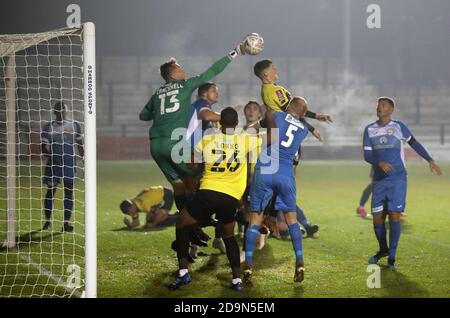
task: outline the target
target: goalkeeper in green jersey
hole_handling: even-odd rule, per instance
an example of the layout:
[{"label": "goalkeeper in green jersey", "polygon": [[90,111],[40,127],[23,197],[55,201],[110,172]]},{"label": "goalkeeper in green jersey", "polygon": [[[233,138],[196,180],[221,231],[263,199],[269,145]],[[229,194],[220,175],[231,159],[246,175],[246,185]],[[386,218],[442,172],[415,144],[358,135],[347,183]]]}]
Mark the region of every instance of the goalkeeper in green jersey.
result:
[{"label": "goalkeeper in green jersey", "polygon": [[[139,115],[140,120],[147,121],[153,120],[153,124],[149,130],[150,146],[150,151],[153,158],[167,179],[173,185],[175,203],[179,211],[183,209],[187,200],[187,195],[189,195],[196,189],[196,183],[192,180],[201,174],[201,170],[196,170],[188,168],[186,162],[176,163],[172,155],[172,151],[177,156],[190,158],[190,154],[183,154],[182,151],[176,151],[175,145],[185,142],[185,136],[181,136],[175,140],[171,138],[172,132],[178,128],[187,128],[188,115],[191,104],[191,95],[198,87],[207,82],[223,71],[226,67],[235,57],[245,54],[242,42],[236,48],[224,57],[213,64],[213,65],[200,75],[186,79],[186,73],[178,62],[173,58],[160,66],[160,73],[165,82],[154,94],[142,110]],[[189,149],[189,146],[179,148]]]}]

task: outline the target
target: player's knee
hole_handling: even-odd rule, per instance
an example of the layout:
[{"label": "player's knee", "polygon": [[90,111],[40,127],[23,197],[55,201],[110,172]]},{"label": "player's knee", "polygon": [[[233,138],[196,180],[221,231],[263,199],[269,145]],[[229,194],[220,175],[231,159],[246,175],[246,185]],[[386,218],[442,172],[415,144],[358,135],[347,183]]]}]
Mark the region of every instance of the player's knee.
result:
[{"label": "player's knee", "polygon": [[172,182],[173,191],[175,196],[178,195],[184,195],[186,190],[185,184],[180,180],[175,180],[177,181]]},{"label": "player's knee", "polygon": [[288,212],[284,214],[285,218],[287,224],[289,225],[297,223],[297,219],[296,214],[295,212]]},{"label": "player's knee", "polygon": [[390,213],[389,214],[389,221],[399,221],[401,217],[401,213],[399,212],[392,212]]},{"label": "player's knee", "polygon": [[250,226],[256,225],[259,226],[261,225],[264,217],[264,214],[262,213],[251,213],[250,218]]},{"label": "player's knee", "polygon": [[373,217],[373,223],[378,225],[379,224],[383,224],[385,221],[385,219],[381,213],[379,214],[374,214]]}]

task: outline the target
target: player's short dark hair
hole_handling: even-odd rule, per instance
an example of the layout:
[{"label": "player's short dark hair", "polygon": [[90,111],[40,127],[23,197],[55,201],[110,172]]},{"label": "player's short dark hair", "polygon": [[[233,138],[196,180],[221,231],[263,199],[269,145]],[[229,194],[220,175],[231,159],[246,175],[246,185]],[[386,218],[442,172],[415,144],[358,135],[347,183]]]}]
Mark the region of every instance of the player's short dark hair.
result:
[{"label": "player's short dark hair", "polygon": [[120,210],[121,208],[122,213],[127,214],[128,214],[129,209],[132,207],[133,203],[129,200],[123,200],[120,205]]},{"label": "player's short dark hair", "polygon": [[387,102],[393,107],[395,107],[395,103],[394,99],[393,99],[389,97],[381,96],[383,97],[379,97],[378,100],[378,102],[382,101],[386,101]]},{"label": "player's short dark hair", "polygon": [[169,78],[174,66],[177,62],[177,60],[175,58],[171,57],[167,62],[163,63],[160,67],[160,74],[161,76],[166,82],[169,81]]},{"label": "player's short dark hair", "polygon": [[227,107],[221,111],[221,116],[220,123],[223,127],[228,128],[233,128],[237,126],[238,122],[238,114],[236,110],[231,107]]},{"label": "player's short dark hair", "polygon": [[59,101],[55,103],[53,109],[56,113],[56,111],[59,112],[64,111],[62,110],[67,110],[67,108],[66,104],[62,101]]},{"label": "player's short dark hair", "polygon": [[254,73],[257,77],[261,78],[262,72],[269,67],[273,63],[271,60],[265,59],[267,60],[262,60],[258,62],[254,65]]},{"label": "player's short dark hair", "polygon": [[218,86],[214,83],[212,82],[208,82],[203,84],[198,88],[198,96],[200,96],[204,94],[209,91],[210,88],[214,86]]},{"label": "player's short dark hair", "polygon": [[258,108],[261,113],[262,113],[262,108],[260,104],[257,101],[251,100],[244,106],[244,114],[246,110],[251,104],[253,104],[257,105]]}]

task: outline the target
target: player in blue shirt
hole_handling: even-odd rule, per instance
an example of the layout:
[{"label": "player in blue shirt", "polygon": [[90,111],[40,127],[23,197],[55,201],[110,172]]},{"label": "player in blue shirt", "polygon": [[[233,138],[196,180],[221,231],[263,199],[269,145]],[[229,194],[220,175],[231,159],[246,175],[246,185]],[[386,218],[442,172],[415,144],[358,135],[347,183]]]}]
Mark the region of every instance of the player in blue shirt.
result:
[{"label": "player in blue shirt", "polygon": [[[276,196],[274,208],[283,212],[288,227],[296,257],[296,267],[294,281],[301,282],[304,278],[304,267],[302,247],[302,235],[296,214],[296,183],[293,162],[295,156],[302,142],[308,134],[308,127],[300,120],[307,111],[307,101],[300,97],[294,97],[290,103],[286,112],[276,112],[268,111],[266,115],[269,147],[260,154],[255,168],[250,195],[250,224],[246,232],[246,267],[244,271],[244,283],[248,286],[252,285],[250,278],[252,274],[253,254],[259,232],[264,216],[263,211],[273,196]],[[278,138],[273,135],[278,131]]]},{"label": "player in blue shirt", "polygon": [[[188,116],[188,121],[186,139],[190,144],[192,150],[202,138],[206,130],[215,128],[214,124],[220,121],[220,113],[217,113],[212,110],[212,106],[218,102],[219,98],[219,91],[217,85],[212,82],[207,82],[200,86],[197,91],[198,99],[192,104],[191,104]],[[226,253],[225,245],[217,228],[215,230],[215,237],[212,244],[213,247],[219,250],[223,253]]]},{"label": "player in blue shirt", "polygon": [[[414,137],[406,125],[399,121],[391,119],[395,106],[394,100],[387,97],[378,98],[377,112],[378,120],[365,128],[363,142],[365,160],[373,166],[372,211],[375,235],[379,243],[379,251],[369,259],[369,264],[375,264],[383,257],[388,257],[388,264],[391,270],[396,270],[395,259],[401,230],[400,219],[406,205],[407,174],[403,149],[405,141],[423,158],[428,161],[431,171],[441,175],[441,170],[426,150]],[[389,215],[389,248],[387,244],[385,219],[387,214]]]},{"label": "player in blue shirt", "polygon": [[201,139],[204,132],[208,129],[215,128],[213,123],[220,122],[220,114],[213,111],[211,106],[218,102],[219,97],[219,93],[217,85],[211,82],[206,83],[201,85],[198,89],[198,99],[191,105],[188,116],[188,121],[186,139],[190,141],[191,146],[194,147]]},{"label": "player in blue shirt", "polygon": [[64,187],[64,219],[63,232],[73,232],[73,226],[69,224],[73,207],[73,190],[76,173],[76,146],[78,149],[79,154],[82,158],[84,154],[81,129],[79,122],[65,119],[67,107],[63,102],[57,102],[54,106],[54,114],[56,119],[44,125],[41,134],[41,142],[42,153],[48,157],[43,178],[43,182],[48,188],[44,201],[45,215],[46,220],[43,227],[43,231],[47,229],[51,226],[51,217],[53,206],[53,200],[58,186],[62,180]]}]

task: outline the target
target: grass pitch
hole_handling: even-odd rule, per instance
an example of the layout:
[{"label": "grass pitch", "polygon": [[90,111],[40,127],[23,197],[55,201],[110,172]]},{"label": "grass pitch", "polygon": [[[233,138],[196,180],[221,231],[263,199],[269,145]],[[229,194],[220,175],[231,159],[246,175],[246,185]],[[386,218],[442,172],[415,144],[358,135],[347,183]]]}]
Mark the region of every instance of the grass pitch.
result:
[{"label": "grass pitch", "polygon": [[[193,283],[176,291],[169,291],[166,286],[175,278],[177,267],[176,255],[169,247],[176,235],[173,227],[155,231],[128,231],[122,223],[123,216],[118,207],[121,199],[134,197],[141,189],[158,184],[169,186],[154,162],[98,162],[98,297],[321,297],[450,297],[450,164],[442,165],[445,175],[441,177],[431,174],[424,162],[410,162],[407,205],[397,257],[398,271],[394,273],[381,266],[381,288],[367,288],[367,260],[377,249],[371,219],[360,219],[355,212],[361,192],[369,181],[369,166],[363,163],[303,162],[297,171],[298,201],[311,221],[321,226],[317,237],[303,240],[306,269],[306,280],[300,284],[293,283],[294,255],[290,242],[271,239],[263,250],[255,252],[254,286],[238,294],[230,289],[230,272],[226,256],[209,246],[201,250],[209,255],[200,258],[190,267]],[[52,231],[36,231],[42,226],[42,199],[45,191],[41,186],[39,166],[21,174],[32,176],[21,178],[18,204],[20,208],[19,234],[21,242],[17,250],[0,249],[0,296],[69,296],[70,292],[55,283],[64,284],[68,278],[67,265],[76,264],[83,268],[83,213],[74,212],[75,234],[61,234],[62,218],[62,192],[59,188],[55,204],[54,223]],[[79,183],[75,207],[76,211],[83,211],[82,187]],[[0,234],[6,234],[6,213],[0,213]],[[6,212],[6,199],[2,194],[0,209]],[[207,230],[212,236],[212,228]],[[6,190],[2,182],[2,191]],[[5,176],[3,169],[0,175]]]},{"label": "grass pitch", "polygon": [[[254,286],[238,294],[230,289],[230,272],[226,256],[221,254],[210,246],[201,250],[209,255],[201,257],[190,268],[193,283],[176,291],[169,291],[166,286],[175,278],[177,267],[176,255],[170,248],[170,244],[175,237],[175,231],[172,227],[157,231],[130,231],[125,229],[122,220],[123,216],[118,207],[121,199],[134,197],[141,189],[158,184],[169,186],[154,162],[100,162],[98,166],[98,297],[313,297],[450,297],[450,164],[441,165],[445,174],[441,177],[431,174],[425,162],[408,162],[409,178],[407,204],[397,256],[398,272],[391,272],[385,267],[386,259],[381,260],[381,288],[367,288],[367,259],[376,251],[378,246],[373,231],[371,218],[363,219],[355,215],[361,192],[369,181],[369,165],[362,163],[325,163],[303,162],[297,171],[298,193],[298,202],[312,222],[320,225],[320,230],[316,237],[303,240],[306,269],[304,283],[298,284],[293,282],[295,257],[290,241],[281,241],[271,238],[263,250],[255,252]],[[212,228],[207,230],[212,236]]]}]

